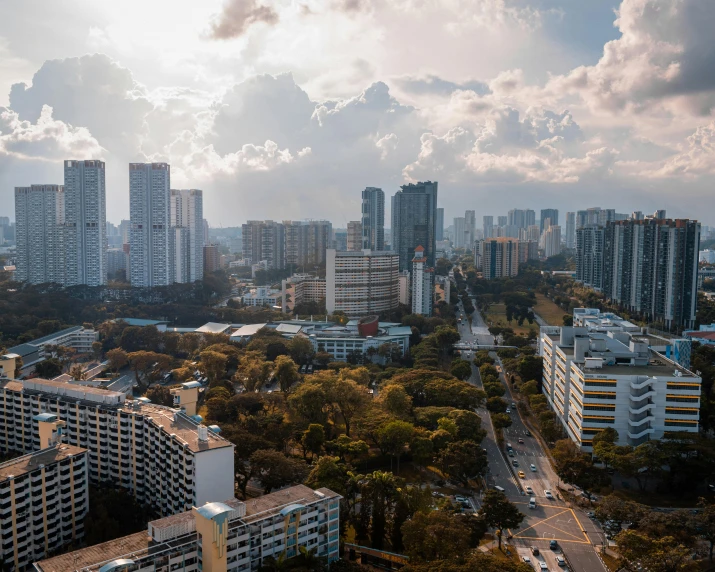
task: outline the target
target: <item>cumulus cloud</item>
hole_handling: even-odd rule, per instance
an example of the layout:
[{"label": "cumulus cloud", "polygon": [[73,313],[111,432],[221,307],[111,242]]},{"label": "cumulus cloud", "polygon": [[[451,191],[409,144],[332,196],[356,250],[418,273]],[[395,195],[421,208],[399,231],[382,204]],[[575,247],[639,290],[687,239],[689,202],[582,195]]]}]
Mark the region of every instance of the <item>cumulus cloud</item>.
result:
[{"label": "cumulus cloud", "polygon": [[701,115],[709,115],[715,106],[715,44],[712,39],[712,23],[715,19],[715,3],[698,0],[622,0],[615,23],[621,33],[621,37],[606,44],[601,58],[596,65],[578,67],[565,75],[552,78],[547,88],[551,93],[576,93],[582,96],[592,109],[614,112],[641,112],[652,110],[654,106]]},{"label": "cumulus cloud", "polygon": [[53,111],[51,107],[44,105],[36,123],[20,120],[16,112],[0,107],[0,154],[5,154],[22,160],[33,159],[40,159],[46,161],[61,161],[69,157],[88,158],[102,158],[103,151],[97,140],[93,137],[87,129],[82,127],[73,127],[61,121],[53,119]]},{"label": "cumulus cloud", "polygon": [[490,92],[489,86],[485,83],[478,80],[470,80],[462,82],[456,82],[444,79],[436,75],[430,74],[423,76],[402,76],[396,77],[393,81],[397,87],[406,92],[417,95],[433,95],[448,96],[458,91],[467,91],[479,95],[483,95]]},{"label": "cumulus cloud", "polygon": [[228,0],[224,5],[220,14],[211,22],[209,35],[211,39],[224,40],[243,36],[251,26],[257,23],[263,23],[272,25],[278,22],[278,13],[271,7],[260,4],[255,0]]}]

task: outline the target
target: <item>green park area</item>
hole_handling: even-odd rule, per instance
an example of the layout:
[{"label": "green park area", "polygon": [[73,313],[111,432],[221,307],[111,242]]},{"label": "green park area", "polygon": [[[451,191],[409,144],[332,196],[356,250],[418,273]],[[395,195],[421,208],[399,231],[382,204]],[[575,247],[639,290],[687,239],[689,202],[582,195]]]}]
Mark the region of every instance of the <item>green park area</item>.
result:
[{"label": "green park area", "polygon": [[537,303],[533,308],[534,312],[550,325],[557,326],[563,326],[563,316],[567,313],[550,299],[546,298],[543,294],[536,293]]}]

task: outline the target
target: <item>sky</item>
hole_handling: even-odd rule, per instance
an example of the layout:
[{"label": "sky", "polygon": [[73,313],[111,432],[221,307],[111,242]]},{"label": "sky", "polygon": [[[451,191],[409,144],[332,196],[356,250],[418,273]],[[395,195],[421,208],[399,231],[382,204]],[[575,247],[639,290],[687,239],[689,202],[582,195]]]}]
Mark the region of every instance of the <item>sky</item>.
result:
[{"label": "sky", "polygon": [[128,162],[170,162],[173,188],[198,188],[204,190],[204,212],[211,226],[234,226],[248,219],[330,219],[336,227],[360,218],[360,192],[366,186],[382,187],[388,198],[406,182],[439,181],[439,205],[445,208],[445,225],[468,209],[481,216],[506,214],[510,208],[557,208],[562,212],[600,206],[621,212],[667,210],[669,216],[693,218],[715,225],[715,35],[715,3],[701,0],[233,0],[22,0],[0,0],[0,215],[14,216],[13,187],[62,182],[63,159],[103,159],[107,165],[107,219],[116,223],[129,215]]}]

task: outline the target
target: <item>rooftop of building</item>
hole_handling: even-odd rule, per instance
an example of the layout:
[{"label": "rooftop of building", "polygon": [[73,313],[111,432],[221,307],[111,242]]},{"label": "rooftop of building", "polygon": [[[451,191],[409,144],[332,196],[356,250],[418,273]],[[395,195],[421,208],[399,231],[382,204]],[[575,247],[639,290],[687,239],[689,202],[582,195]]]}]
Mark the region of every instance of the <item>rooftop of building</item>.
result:
[{"label": "rooftop of building", "polygon": [[73,326],[39,338],[33,340],[29,343],[33,345],[37,345],[51,341],[56,338],[62,336],[67,335],[71,333],[83,330],[83,326]]},{"label": "rooftop of building", "polygon": [[137,326],[141,327],[155,325],[153,326],[164,325],[170,323],[166,320],[158,320],[126,317],[118,318],[114,321],[121,321],[125,322],[130,326]]},{"label": "rooftop of building", "polygon": [[198,431],[200,423],[175,409],[148,403],[141,404],[136,401],[127,402],[122,410],[134,414],[141,414],[149,417],[169,434],[173,434],[181,442],[186,444],[189,450],[195,453],[202,451],[234,446],[231,442],[211,431],[207,431],[207,441],[199,441]]},{"label": "rooftop of building", "polygon": [[213,322],[209,322],[194,330],[197,333],[206,333],[215,334],[224,333],[230,329],[230,324],[218,323]]},{"label": "rooftop of building", "polygon": [[[152,541],[148,533],[144,531],[41,561],[37,565],[42,572],[63,572],[97,567],[97,565],[120,558],[129,558],[144,556],[147,552],[152,553],[160,552],[173,545],[178,545],[196,537],[183,535],[174,540],[160,543]],[[271,516],[292,505],[307,504],[326,499],[337,499],[341,496],[327,488],[314,490],[304,485],[297,485],[250,500],[245,503],[234,498],[221,503],[233,509],[245,504],[246,516],[236,518],[245,524]],[[196,519],[192,510],[150,522],[153,528],[159,530],[175,527],[180,531],[187,528],[176,525],[189,525]]]},{"label": "rooftop of building", "polygon": [[4,463],[0,464],[0,483],[12,477],[17,477],[70,457],[84,453],[86,449],[66,444],[60,444],[60,445],[39,451],[10,460]]},{"label": "rooftop of building", "polygon": [[[124,396],[124,393],[115,392],[97,387],[87,386],[81,386],[62,381],[50,380],[39,378],[31,378],[20,382],[23,389],[30,391],[37,391],[50,390],[53,388],[75,392],[79,392],[91,395],[114,397]],[[75,395],[69,395],[69,397],[82,398]]]}]

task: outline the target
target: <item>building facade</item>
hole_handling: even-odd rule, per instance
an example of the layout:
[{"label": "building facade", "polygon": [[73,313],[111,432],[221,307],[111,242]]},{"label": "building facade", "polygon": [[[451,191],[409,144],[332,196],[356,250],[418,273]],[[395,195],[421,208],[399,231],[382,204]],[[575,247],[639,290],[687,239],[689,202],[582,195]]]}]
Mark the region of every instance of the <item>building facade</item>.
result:
[{"label": "building facade", "polygon": [[15,187],[15,219],[16,261],[15,280],[35,284],[51,283],[65,284],[65,256],[63,239],[64,223],[64,188],[60,185],[33,185],[29,187]]},{"label": "building facade", "polygon": [[542,391],[571,439],[585,451],[591,451],[593,436],[607,427],[618,431],[618,444],[636,446],[649,440],[660,439],[670,432],[698,432],[701,378],[690,371],[649,348],[648,339],[635,332],[609,327],[602,331],[598,328],[576,327],[542,327],[540,344],[543,361]]},{"label": "building facade", "polygon": [[643,220],[628,220],[609,223],[605,230],[603,272],[603,292],[609,300],[652,321],[662,323],[665,329],[676,328],[693,329],[696,318],[698,260],[700,237],[700,225],[697,221],[680,219],[676,220],[651,218]]},{"label": "building facade", "polygon": [[0,450],[29,453],[40,448],[42,432],[30,423],[34,417],[42,413],[53,414],[64,423],[63,443],[88,450],[88,476],[91,483],[112,483],[125,489],[140,502],[151,505],[159,514],[168,515],[187,510],[196,505],[227,498],[233,494],[233,445],[197,421],[178,410],[151,404],[144,398],[130,402],[125,402],[125,394],[91,387],[38,379],[0,381]]},{"label": "building facade", "polygon": [[590,225],[580,228],[576,232],[576,280],[591,288],[600,292],[603,288],[603,265],[605,228],[594,225]]},{"label": "building facade", "polygon": [[441,242],[444,238],[444,208],[437,208],[436,213],[436,242]]},{"label": "building facade", "polygon": [[313,275],[301,274],[294,275],[282,281],[282,313],[293,313],[294,309],[304,303],[312,302],[313,303],[325,304],[326,296],[326,280]]},{"label": "building facade", "polygon": [[565,245],[566,249],[572,249],[576,248],[576,212],[567,212],[566,215],[565,238]]},{"label": "building facade", "polygon": [[350,221],[347,225],[347,251],[359,251],[363,250],[362,243],[363,245],[363,238],[362,223],[359,221]]},{"label": "building facade", "polygon": [[285,225],[271,220],[265,221],[250,221],[242,225],[243,257],[248,258],[255,264],[265,260],[267,265],[267,269],[285,269],[286,258],[285,251]]},{"label": "building facade", "polygon": [[543,240],[544,254],[547,258],[561,254],[561,227],[551,225],[543,232]]},{"label": "building facade", "polygon": [[202,190],[192,189],[181,190],[171,189],[171,224],[174,235],[174,282],[184,283],[197,281],[203,278],[204,263],[203,258],[204,236],[203,230],[203,194]]},{"label": "building facade", "polygon": [[4,566],[18,570],[30,570],[33,563],[71,543],[79,543],[84,536],[84,518],[88,510],[88,458],[86,450],[59,442],[43,449],[0,464],[0,519],[7,524],[3,526],[3,539],[0,552]]},{"label": "building facade", "polygon": [[399,257],[400,270],[409,270],[414,249],[420,245],[424,246],[428,265],[434,268],[436,251],[436,215],[438,192],[438,182],[427,181],[414,184],[402,185],[400,190],[392,197],[392,249]]},{"label": "building facade", "polygon": [[519,267],[519,241],[515,238],[494,238],[485,240],[481,242],[481,263],[483,276],[486,280],[517,276]]},{"label": "building facade", "polygon": [[[542,209],[540,213],[540,232],[542,233],[548,228],[549,224],[552,226],[559,226],[559,213],[558,209]],[[551,223],[546,223],[548,219]]]},{"label": "building facade", "polygon": [[130,202],[130,282],[134,287],[148,288],[171,285],[174,281],[173,244],[171,230],[171,212],[170,167],[167,163],[129,163]]},{"label": "building facade", "polygon": [[430,268],[426,266],[426,258],[424,254],[424,248],[418,246],[415,250],[414,256],[412,260],[412,313],[420,315],[431,316],[432,312],[433,298],[433,291],[434,269]]},{"label": "building facade", "polygon": [[173,571],[242,572],[259,569],[269,556],[277,560],[284,555],[288,558],[296,557],[302,548],[326,559],[329,563],[339,559],[339,495],[326,488],[313,490],[302,484],[243,502],[231,497],[227,500],[198,505],[186,512],[150,522],[148,530],[101,544],[38,562],[35,566],[39,572],[57,572],[61,570],[106,571],[125,569],[147,571],[169,569]]},{"label": "building facade", "polygon": [[381,188],[367,187],[362,193],[362,249],[381,251],[385,249],[384,224],[384,220],[385,200],[384,193]]},{"label": "building facade", "polygon": [[104,161],[88,160],[66,160],[64,164],[64,226],[63,231],[65,274],[64,286],[86,285],[91,286],[106,285],[107,275],[107,261],[105,166]]},{"label": "building facade", "polygon": [[399,256],[393,251],[383,251],[339,252],[330,248],[327,254],[326,277],[326,307],[329,314],[340,311],[351,317],[359,317],[371,315],[395,309],[399,302]]}]

